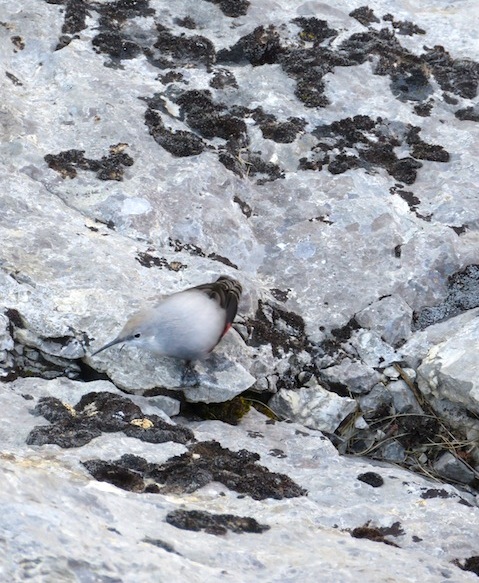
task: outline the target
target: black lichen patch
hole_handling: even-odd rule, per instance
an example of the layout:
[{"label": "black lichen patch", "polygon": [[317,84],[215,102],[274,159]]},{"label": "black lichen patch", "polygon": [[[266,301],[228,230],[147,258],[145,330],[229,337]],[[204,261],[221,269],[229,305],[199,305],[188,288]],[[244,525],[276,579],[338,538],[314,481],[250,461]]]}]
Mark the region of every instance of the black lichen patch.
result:
[{"label": "black lichen patch", "polygon": [[236,265],[227,258],[217,254],[213,252],[207,255],[205,253],[201,248],[191,243],[184,243],[178,240],[174,240],[169,237],[168,242],[169,246],[173,248],[174,251],[179,252],[186,252],[194,256],[206,257],[214,261],[217,261],[226,265],[233,268],[238,269],[238,266]]},{"label": "black lichen patch", "polygon": [[74,407],[62,403],[59,399],[48,397],[40,399],[33,413],[42,416],[52,423],[48,426],[37,426],[30,433],[27,439],[28,445],[41,445],[52,443],[64,448],[77,447],[84,445],[103,433],[116,432],[121,431],[128,436],[152,443],[162,443],[168,441],[186,443],[193,438],[193,433],[187,428],[177,425],[170,425],[156,415],[145,416],[139,407],[126,397],[107,392],[100,393],[92,392],[83,396]]},{"label": "black lichen patch", "polygon": [[378,23],[381,21],[374,14],[373,10],[367,6],[363,6],[356,9],[349,13],[349,16],[354,18],[358,21],[365,26],[367,26],[372,23]]},{"label": "black lichen patch", "polygon": [[184,75],[178,71],[170,71],[163,75],[159,75],[158,79],[162,82],[161,83],[166,85],[171,83],[183,81]]},{"label": "black lichen patch", "polygon": [[168,262],[166,258],[153,255],[151,249],[146,252],[139,252],[136,259],[142,266],[149,268],[153,267],[157,267],[160,269],[166,269],[177,272],[181,271],[187,268],[187,265],[182,263],[178,261],[174,261]]},{"label": "black lichen patch", "polygon": [[92,46],[100,53],[105,53],[114,58],[120,60],[124,60],[136,58],[138,55],[142,53],[142,48],[136,43],[123,37],[119,32],[100,32],[92,41]]},{"label": "black lichen patch", "polygon": [[176,25],[192,30],[197,28],[197,27],[196,23],[193,18],[187,16],[183,18],[175,18],[174,21]]},{"label": "black lichen patch", "polygon": [[256,183],[261,184],[281,178],[284,178],[284,173],[278,164],[270,162],[266,162],[261,158],[261,154],[256,152],[252,152],[248,149],[243,149],[236,144],[229,142],[224,148],[220,148],[219,161],[228,169],[243,178],[248,177],[257,177]]},{"label": "black lichen patch", "polygon": [[247,14],[248,7],[250,6],[250,0],[205,0],[217,5],[223,13],[226,16],[234,18]]},{"label": "black lichen patch", "polygon": [[398,99],[405,101],[420,101],[429,97],[433,92],[433,88],[429,80],[430,68],[424,56],[416,56],[403,47],[395,36],[395,32],[385,28],[380,30],[371,29],[367,32],[353,34],[334,49],[331,41],[337,36],[337,32],[330,29],[312,49],[294,47],[282,48],[280,62],[285,72],[297,81],[296,96],[308,107],[325,107],[329,102],[324,93],[325,86],[323,80],[324,75],[332,71],[338,66],[356,66],[374,58],[376,64],[373,73],[380,75],[388,75],[391,80],[391,89]]},{"label": "black lichen patch", "polygon": [[424,160],[439,162],[448,162],[450,158],[449,154],[442,146],[438,145],[432,145],[422,142],[413,145],[412,152],[412,156],[417,159]]},{"label": "black lichen patch", "polygon": [[193,256],[206,257],[205,252],[198,246],[191,243],[184,243],[177,239],[173,239],[169,238],[168,241],[168,245],[176,252],[185,252]]},{"label": "black lichen patch", "polygon": [[99,481],[107,481],[127,490],[132,486],[136,491],[167,494],[171,493],[176,494],[191,493],[213,481],[220,482],[230,489],[258,500],[269,498],[277,499],[290,498],[305,495],[306,491],[284,474],[274,473],[257,463],[260,455],[243,450],[235,452],[222,447],[214,441],[193,444],[188,446],[188,452],[170,459],[163,464],[150,463],[138,456],[125,455],[115,462],[106,462],[99,460],[91,460],[85,463],[88,470]]},{"label": "black lichen patch", "polygon": [[442,488],[429,488],[427,489],[423,489],[423,491],[421,494],[421,498],[424,499],[443,498],[441,499],[453,498],[456,496]]},{"label": "black lichen patch", "polygon": [[471,99],[476,98],[479,79],[479,63],[466,59],[453,59],[449,53],[441,46],[436,45],[431,49],[427,49],[422,58],[427,65],[428,65],[443,91],[447,91],[464,98]]},{"label": "black lichen patch", "polygon": [[462,121],[470,121],[479,122],[479,106],[470,106],[465,108],[457,110],[455,113],[456,118]]},{"label": "black lichen patch", "polygon": [[359,480],[375,488],[382,486],[384,483],[384,479],[380,475],[375,472],[364,472],[366,473],[359,474],[357,478]]},{"label": "black lichen patch", "polygon": [[[419,198],[415,196],[413,192],[404,190],[395,186],[389,188],[392,195],[396,194],[400,196],[408,205],[410,210],[419,218],[428,222],[432,219],[432,214],[425,215],[420,213],[418,210],[418,206],[419,206],[421,202]],[[398,256],[396,252],[396,257],[400,257],[400,252]]]},{"label": "black lichen patch", "polygon": [[331,339],[325,344],[331,343],[334,350],[340,346],[343,342],[347,342],[351,337],[354,331],[361,329],[361,327],[355,318],[353,317],[343,327],[337,328],[331,330]]},{"label": "black lichen patch", "polygon": [[[136,492],[144,492],[146,489],[146,485],[139,472],[135,468],[134,470],[114,462],[111,463],[100,460],[88,460],[82,463],[91,475],[98,481],[107,482],[117,487],[127,491]],[[126,457],[130,463],[135,456],[130,456],[124,455],[119,462],[126,462]]]},{"label": "black lichen patch", "polygon": [[290,293],[291,289],[283,290],[276,288],[271,288],[270,291],[272,296],[278,301],[279,301],[283,303],[287,301],[289,293]]},{"label": "black lichen patch", "polygon": [[20,36],[16,35],[11,37],[11,39],[10,39],[14,46],[15,47],[14,52],[22,51],[25,47],[25,42],[23,38]]},{"label": "black lichen patch", "polygon": [[[245,322],[248,332],[246,342],[249,346],[256,347],[267,345],[271,347],[272,354],[275,358],[284,359],[289,364],[280,375],[273,370],[275,391],[282,388],[295,389],[303,387],[306,379],[319,374],[314,361],[314,354],[317,348],[307,336],[303,319],[297,314],[279,307],[278,305],[259,300],[257,309],[254,317],[249,319]],[[271,417],[271,410],[258,403],[253,403],[254,407],[267,416]],[[261,398],[256,394],[256,399]]]},{"label": "black lichen patch", "polygon": [[[163,25],[157,24],[158,37],[153,47],[159,52],[162,67],[175,67],[187,65],[191,63],[209,66],[214,62],[216,57],[213,43],[208,38],[199,35],[187,36],[183,34],[179,36],[174,35]],[[146,54],[152,63],[158,65],[160,61],[155,60],[155,51],[147,51]]]},{"label": "black lichen patch", "polygon": [[144,49],[140,42],[125,32],[125,24],[132,18],[153,16],[156,11],[149,7],[149,0],[116,0],[116,1],[105,3],[94,3],[93,8],[99,13],[99,21],[98,32],[92,41],[92,45],[98,52],[107,54],[111,57],[113,62],[134,58],[143,53]]},{"label": "black lichen patch", "polygon": [[303,41],[309,43],[313,43],[314,46],[318,46],[325,41],[329,39],[335,38],[338,34],[336,30],[329,28],[327,21],[321,20],[315,17],[299,17],[294,19],[291,21],[302,29],[298,36]]},{"label": "black lichen patch", "polygon": [[443,499],[454,498],[457,500],[457,503],[468,507],[472,507],[472,504],[462,497],[454,493],[448,491],[442,488],[422,488],[421,498],[426,499],[430,499],[439,498]]},{"label": "black lichen patch", "polygon": [[[375,120],[367,116],[359,115],[352,118],[345,118],[328,125],[320,125],[313,131],[313,135],[318,138],[318,142],[313,148],[309,158],[303,158],[300,162],[303,168],[322,170],[325,165],[332,174],[340,174],[351,168],[363,168],[370,171],[376,168],[383,168],[396,180],[405,184],[411,184],[416,180],[417,170],[423,166],[419,159],[442,162],[449,161],[449,154],[441,146],[428,144],[419,138],[420,128],[400,123],[391,123],[379,117]],[[393,150],[398,147],[409,148],[411,156],[399,158]]]},{"label": "black lichen patch", "polygon": [[392,194],[398,194],[408,205],[411,211],[417,211],[417,208],[421,202],[419,198],[415,196],[413,192],[400,189],[394,187],[390,189]]},{"label": "black lichen patch", "polygon": [[192,133],[184,130],[173,131],[166,128],[159,114],[149,107],[145,114],[145,123],[148,128],[149,132],[157,143],[174,156],[179,157],[198,155],[206,148],[206,144],[199,137]]},{"label": "black lichen patch", "polygon": [[430,117],[433,106],[433,101],[431,100],[429,101],[424,103],[420,103],[414,106],[414,111],[418,116],[425,117]]},{"label": "black lichen patch", "polygon": [[254,66],[258,66],[277,63],[280,55],[283,51],[280,40],[280,35],[273,25],[268,26],[270,27],[259,26],[246,36],[242,37],[229,49],[224,49],[217,52],[217,63],[238,63],[247,62]]},{"label": "black lichen patch", "polygon": [[146,537],[141,541],[148,544],[150,544],[165,551],[176,554],[181,556],[181,554],[176,551],[173,546],[169,543],[160,539],[153,539],[149,537]]},{"label": "black lichen patch", "polygon": [[208,258],[212,259],[212,260],[220,262],[229,267],[231,267],[235,269],[238,269],[238,265],[235,264],[227,258],[216,253],[212,253],[208,255]]},{"label": "black lichen patch", "polygon": [[194,130],[206,139],[211,139],[217,137],[227,140],[235,140],[246,145],[246,123],[236,115],[227,111],[226,105],[220,104],[214,104],[210,90],[193,90],[184,92],[177,100],[177,103],[180,107],[180,114],[186,118],[186,122],[190,128]]},{"label": "black lichen patch", "polygon": [[75,34],[87,28],[86,19],[94,12],[99,14],[99,32],[93,40],[92,45],[100,52],[104,52],[117,59],[130,58],[139,54],[142,50],[138,45],[122,36],[121,31],[122,25],[130,18],[155,14],[153,10],[148,7],[148,0],[118,0],[106,3],[89,2],[85,0],[46,0],[51,4],[61,4],[65,6],[64,15],[64,22],[62,26],[62,35],[56,48],[57,51],[67,46],[72,39],[71,34],[75,38],[80,38]]},{"label": "black lichen patch", "polygon": [[106,27],[120,26],[129,19],[140,17],[155,16],[155,10],[149,7],[149,0],[116,0],[105,3],[94,4],[95,9],[100,13],[100,25]]},{"label": "black lichen patch", "polygon": [[8,308],[4,310],[4,315],[8,318],[9,322],[9,330],[12,335],[14,328],[24,329],[27,327],[25,320],[18,310],[14,308]]},{"label": "black lichen patch", "polygon": [[268,121],[261,124],[259,124],[264,138],[272,140],[278,143],[290,143],[295,140],[299,132],[303,131],[306,125],[306,121],[300,118],[292,117],[285,122]]},{"label": "black lichen patch", "polygon": [[180,529],[193,531],[197,532],[202,530],[209,534],[219,535],[223,535],[230,531],[238,534],[243,533],[261,533],[269,529],[269,526],[258,523],[254,518],[237,516],[229,514],[213,514],[205,511],[191,510],[176,510],[168,513],[166,517],[166,522]]},{"label": "black lichen patch", "polygon": [[305,332],[305,325],[303,319],[299,315],[269,304],[259,299],[257,310],[254,319],[250,319],[247,323],[250,333],[249,344],[255,347],[270,343],[274,357],[280,357],[290,352],[298,352],[309,347],[310,343]]},{"label": "black lichen patch", "polygon": [[400,546],[384,537],[388,536],[401,536],[405,534],[404,530],[401,527],[399,522],[395,522],[389,527],[376,527],[370,526],[370,521],[364,525],[353,529],[350,532],[351,536],[355,538],[365,538],[377,542],[381,542],[391,546],[398,547]]},{"label": "black lichen patch", "polygon": [[234,202],[239,205],[240,209],[244,216],[248,218],[250,218],[252,214],[252,210],[250,206],[239,197],[236,194],[233,199]]},{"label": "black lichen patch", "polygon": [[89,3],[85,0],[66,0],[63,2],[65,6],[64,21],[62,28],[62,33],[67,34],[74,34],[86,29],[86,19],[89,14]]},{"label": "black lichen patch", "polygon": [[219,68],[214,71],[213,76],[209,83],[210,86],[215,89],[224,89],[228,87],[239,88],[235,77],[232,72],[225,68]]},{"label": "black lichen patch", "polygon": [[472,572],[479,576],[479,556],[472,556],[467,558],[462,562],[457,559],[453,561],[454,564],[463,570]]},{"label": "black lichen patch", "polygon": [[468,225],[461,225],[459,226],[449,225],[452,230],[459,236],[463,235],[464,234],[468,231]]},{"label": "black lichen patch", "polygon": [[104,156],[99,160],[90,159],[85,157],[83,150],[76,150],[74,149],[61,152],[58,154],[48,154],[44,158],[50,168],[56,171],[64,178],[73,178],[77,176],[78,170],[86,170],[95,172],[98,179],[103,180],[111,180],[122,181],[125,168],[134,164],[133,158],[123,151],[127,148],[127,144],[120,143],[109,147],[109,156]]},{"label": "black lichen patch", "polygon": [[421,310],[414,313],[413,318],[413,326],[415,330],[424,329],[431,325],[448,319],[466,311],[479,306],[479,265],[469,265],[464,270],[449,276],[447,285],[448,289],[448,293],[445,299],[441,304],[431,307],[426,307]]},{"label": "black lichen patch", "polygon": [[23,86],[23,83],[13,74],[7,71],[6,70],[5,74],[8,79],[16,86]]},{"label": "black lichen patch", "polygon": [[[264,161],[261,156],[248,149],[249,140],[246,124],[242,118],[246,116],[254,117],[257,111],[239,107],[229,108],[221,103],[214,103],[210,90],[193,90],[180,93],[175,99],[180,108],[180,117],[193,132],[179,131],[173,133],[165,128],[158,110],[165,113],[165,106],[161,97],[157,94],[151,98],[141,98],[149,105],[144,118],[151,134],[160,145],[176,156],[197,155],[207,148],[218,153],[219,160],[230,170],[241,176],[260,176],[256,182],[260,183],[282,177],[283,173],[278,165]],[[218,139],[224,140],[225,144],[219,146],[213,142],[207,145],[207,141]]]},{"label": "black lichen patch", "polygon": [[[338,53],[323,45],[328,44],[338,35],[337,31],[328,28],[324,21],[318,21],[324,33],[318,36],[318,40],[313,42],[313,47],[305,48],[301,46],[281,51],[279,61],[285,73],[296,81],[295,96],[307,107],[326,107],[330,102],[325,94],[325,85],[323,81],[324,75],[332,71],[337,66],[347,66],[352,63],[343,55]],[[299,37],[302,42],[312,35],[307,31],[311,28],[307,25],[308,20],[314,27],[316,19],[298,19],[294,22],[304,29],[299,33]]]},{"label": "black lichen patch", "polygon": [[393,27],[399,35],[404,35],[411,36],[415,34],[423,35],[426,34],[426,31],[410,21],[399,21],[395,20],[391,14],[387,14],[383,16],[383,21],[390,21]]}]

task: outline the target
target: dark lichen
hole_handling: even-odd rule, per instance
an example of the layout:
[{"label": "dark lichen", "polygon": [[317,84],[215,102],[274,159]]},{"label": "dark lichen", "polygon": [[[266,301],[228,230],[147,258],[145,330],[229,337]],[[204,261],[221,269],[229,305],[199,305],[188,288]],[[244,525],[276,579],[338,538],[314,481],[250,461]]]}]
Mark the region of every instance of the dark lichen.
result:
[{"label": "dark lichen", "polygon": [[106,462],[99,460],[92,460],[85,462],[86,469],[98,480],[107,481],[127,490],[133,487],[135,491],[170,494],[191,493],[213,481],[221,483],[230,489],[258,500],[269,498],[279,499],[296,497],[305,495],[306,491],[284,474],[274,473],[257,463],[259,455],[243,449],[236,452],[224,448],[216,441],[198,443],[188,446],[188,452],[170,459],[163,464],[148,463],[144,458],[131,455],[125,455],[115,462]]},{"label": "dark lichen", "polygon": [[398,547],[400,546],[384,537],[389,536],[401,536],[405,534],[399,522],[395,522],[391,527],[372,527],[369,522],[364,525],[353,529],[350,532],[351,536],[355,538],[366,538],[375,542],[380,542],[391,546]]},{"label": "dark lichen", "polygon": [[139,407],[126,397],[108,392],[99,393],[93,391],[83,396],[75,406],[67,405],[56,398],[50,397],[41,398],[34,410],[34,414],[45,417],[52,424],[35,427],[30,433],[26,442],[31,445],[41,445],[52,443],[64,448],[78,447],[84,445],[105,432],[116,432],[121,431],[128,436],[152,443],[162,443],[168,441],[173,441],[184,444],[193,438],[192,432],[187,428],[177,425],[168,424],[160,417],[156,415],[144,415]]},{"label": "dark lichen", "polygon": [[357,478],[361,481],[375,488],[382,486],[384,483],[384,479],[378,473],[374,472],[364,472],[366,473],[359,474]]},{"label": "dark lichen", "polygon": [[185,403],[182,408],[182,414],[188,416],[192,415],[200,417],[202,419],[218,420],[233,425],[237,425],[244,416],[251,409],[251,404],[249,400],[242,396],[238,396],[229,401],[218,403]]},{"label": "dark lichen", "polygon": [[98,179],[103,180],[111,180],[122,181],[126,167],[132,166],[134,162],[133,158],[123,151],[128,145],[120,143],[109,147],[109,156],[104,156],[99,160],[86,158],[83,150],[72,149],[55,154],[48,154],[44,158],[49,167],[57,172],[64,178],[73,178],[77,176],[79,170],[85,170],[95,172]]},{"label": "dark lichen", "polygon": [[237,516],[229,514],[213,514],[205,511],[191,510],[175,510],[168,513],[166,517],[166,522],[177,528],[185,530],[196,531],[204,530],[207,534],[223,535],[230,531],[238,534],[243,533],[261,533],[271,528],[267,525],[259,524],[254,518]]},{"label": "dark lichen", "polygon": [[479,266],[474,264],[468,266],[463,270],[454,274],[450,275],[447,281],[448,293],[444,301],[440,304],[435,306],[425,307],[420,310],[415,312],[413,316],[413,325],[415,330],[424,329],[433,324],[446,320],[463,312],[479,306]]}]

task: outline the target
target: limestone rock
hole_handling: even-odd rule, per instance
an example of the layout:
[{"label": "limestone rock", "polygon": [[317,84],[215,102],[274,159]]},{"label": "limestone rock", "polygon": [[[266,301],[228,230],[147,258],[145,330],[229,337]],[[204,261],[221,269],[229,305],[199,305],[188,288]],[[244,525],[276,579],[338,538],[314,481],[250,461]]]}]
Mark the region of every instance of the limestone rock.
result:
[{"label": "limestone rock", "polygon": [[355,317],[357,321],[362,327],[375,330],[387,344],[395,346],[399,343],[409,339],[411,333],[412,309],[397,293],[383,298],[357,313]]},{"label": "limestone rock", "polygon": [[446,340],[431,349],[418,370],[418,386],[425,395],[433,394],[436,398],[446,400],[459,405],[475,413],[479,413],[479,363],[477,357],[477,347],[479,340],[479,318],[474,318]]},{"label": "limestone rock", "polygon": [[476,477],[475,473],[461,460],[456,457],[450,452],[446,452],[435,462],[434,466],[436,471],[442,476],[460,483],[465,484],[471,483]]},{"label": "limestone rock", "polygon": [[321,375],[327,382],[339,383],[355,394],[365,394],[369,392],[373,386],[381,380],[381,375],[371,367],[359,361],[346,358],[338,364],[322,370]]},{"label": "limestone rock", "polygon": [[[33,413],[41,397],[49,396],[71,406],[90,391],[115,393],[116,389],[106,381],[83,383],[63,379],[47,380],[31,378],[15,380],[0,396],[3,419],[0,436],[3,447],[0,466],[11,487],[0,490],[0,531],[9,539],[8,556],[0,559],[7,580],[48,580],[89,578],[145,582],[164,577],[177,580],[179,571],[192,582],[253,580],[284,581],[295,571],[294,578],[303,581],[329,580],[347,583],[359,568],[368,575],[368,582],[381,583],[386,570],[391,581],[402,582],[405,574],[427,581],[446,579],[466,583],[476,576],[460,570],[453,561],[458,558],[461,563],[477,551],[473,536],[479,515],[474,497],[447,485],[438,485],[397,467],[339,455],[331,443],[319,433],[294,423],[274,423],[253,410],[235,427],[214,420],[187,424],[194,433],[192,467],[203,467],[208,444],[223,452],[230,450],[241,465],[255,463],[267,477],[286,475],[308,493],[287,498],[254,500],[249,494],[239,495],[222,483],[208,481],[208,471],[183,475],[183,484],[191,485],[202,479],[204,485],[190,493],[174,494],[135,491],[135,480],[125,472],[116,486],[106,481],[108,473],[95,479],[87,469],[94,458],[112,469],[112,461],[124,456],[124,463],[178,467],[189,446],[175,442],[150,443],[107,430],[84,446],[66,449],[53,445],[29,446],[25,441],[32,428],[49,422]],[[168,517],[186,508],[190,515],[208,516],[210,521],[233,525],[269,525],[250,533],[214,536],[212,531],[182,530],[169,523]],[[144,415],[154,415],[155,407],[146,397],[133,396]],[[374,489],[364,476],[374,475]],[[358,538],[361,531],[375,540]],[[312,560],[320,548],[321,561]],[[255,488],[261,487],[261,479],[256,477]],[[275,552],[263,553],[265,546]]]},{"label": "limestone rock", "polygon": [[301,423],[310,428],[333,433],[344,419],[356,410],[357,405],[355,400],[345,397],[341,397],[324,389],[320,384],[295,390],[282,389],[274,395],[269,404],[273,411],[281,417]]}]

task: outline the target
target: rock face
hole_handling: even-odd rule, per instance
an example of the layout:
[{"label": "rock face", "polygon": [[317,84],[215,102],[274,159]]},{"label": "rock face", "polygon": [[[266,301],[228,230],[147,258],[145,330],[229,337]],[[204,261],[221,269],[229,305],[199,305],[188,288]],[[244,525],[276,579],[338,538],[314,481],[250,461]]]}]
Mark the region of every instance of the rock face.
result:
[{"label": "rock face", "polygon": [[310,428],[330,433],[334,433],[340,424],[352,413],[356,410],[356,402],[352,399],[339,396],[324,389],[319,385],[309,387],[305,387],[295,391],[282,389],[272,397],[269,403],[272,410],[282,418],[298,422]]},{"label": "rock face", "polygon": [[[146,397],[126,396],[107,381],[83,383],[60,378],[50,381],[32,378],[14,380],[0,396],[3,418],[0,433],[2,448],[0,465],[9,487],[1,489],[0,531],[8,543],[0,562],[7,580],[75,580],[146,581],[166,577],[177,580],[186,576],[193,581],[254,580],[261,574],[269,581],[302,580],[350,581],[358,569],[368,573],[368,580],[380,583],[386,572],[392,581],[403,581],[405,576],[432,580],[475,581],[475,575],[461,571],[450,560],[462,562],[478,551],[473,537],[479,514],[472,495],[458,492],[453,486],[434,483],[394,466],[372,465],[361,459],[342,457],[322,434],[294,423],[273,423],[257,412],[250,412],[236,428],[214,420],[176,425],[164,421],[162,432],[169,426],[172,437],[167,441],[159,440],[157,410]],[[53,427],[69,439],[62,445],[26,445],[39,430]],[[97,435],[80,446],[78,439],[94,428]],[[89,419],[88,424],[74,422],[82,415]],[[108,400],[100,400],[108,392]]]},{"label": "rock face", "polygon": [[[0,368],[3,410],[1,465],[9,485],[3,490],[1,528],[8,545],[1,566],[7,580],[147,581],[160,571],[164,579],[219,580],[351,580],[360,569],[369,581],[416,579],[469,581],[478,562],[472,536],[476,522],[478,408],[476,360],[479,270],[477,173],[479,52],[473,0],[437,9],[437,3],[378,0],[367,6],[342,7],[329,1],[292,3],[285,0],[86,2],[82,0],[3,0],[0,33],[2,64],[0,118]],[[239,279],[244,289],[237,322],[211,356],[195,364],[198,383],[185,383],[183,363],[120,347],[91,358],[91,352],[116,335],[133,311],[163,295],[218,278],[222,273]],[[199,404],[226,402],[238,396],[242,412],[253,399],[306,426],[269,422],[253,410],[235,427],[219,422],[182,420],[174,430],[169,416],[200,411]],[[327,432],[341,452],[388,460],[468,487],[469,495],[393,467],[342,457],[317,429]]]}]

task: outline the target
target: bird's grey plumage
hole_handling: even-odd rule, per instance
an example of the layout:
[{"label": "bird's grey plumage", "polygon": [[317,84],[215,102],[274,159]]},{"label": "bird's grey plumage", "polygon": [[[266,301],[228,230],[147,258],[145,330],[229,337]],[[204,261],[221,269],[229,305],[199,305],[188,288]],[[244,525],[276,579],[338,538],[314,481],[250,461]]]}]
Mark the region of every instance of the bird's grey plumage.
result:
[{"label": "bird's grey plumage", "polygon": [[200,285],[168,296],[156,304],[133,315],[127,322],[117,338],[96,351],[92,356],[114,345],[122,343],[133,344],[151,351],[159,355],[169,356],[190,361],[204,357],[215,347],[230,327],[236,315],[242,288],[239,282],[226,276],[222,276],[214,282]]}]

